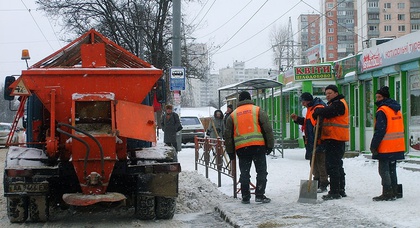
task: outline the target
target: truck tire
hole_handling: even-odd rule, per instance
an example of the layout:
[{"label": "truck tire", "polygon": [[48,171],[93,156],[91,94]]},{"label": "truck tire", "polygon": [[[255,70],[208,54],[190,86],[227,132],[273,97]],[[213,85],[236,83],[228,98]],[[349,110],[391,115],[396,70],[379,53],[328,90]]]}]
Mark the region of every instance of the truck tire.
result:
[{"label": "truck tire", "polygon": [[154,196],[140,195],[141,194],[137,195],[136,204],[135,216],[139,219],[144,220],[151,220],[156,218],[155,209],[155,198]]},{"label": "truck tire", "polygon": [[48,200],[46,196],[31,196],[29,199],[29,214],[32,222],[44,222],[48,221],[49,215],[49,205]]},{"label": "truck tire", "polygon": [[27,198],[25,197],[17,197],[13,196],[11,197],[7,197],[7,212],[9,220],[12,223],[22,223],[26,221],[28,217],[28,213]]},{"label": "truck tire", "polygon": [[176,198],[156,197],[156,219],[172,219],[175,213],[176,205]]}]

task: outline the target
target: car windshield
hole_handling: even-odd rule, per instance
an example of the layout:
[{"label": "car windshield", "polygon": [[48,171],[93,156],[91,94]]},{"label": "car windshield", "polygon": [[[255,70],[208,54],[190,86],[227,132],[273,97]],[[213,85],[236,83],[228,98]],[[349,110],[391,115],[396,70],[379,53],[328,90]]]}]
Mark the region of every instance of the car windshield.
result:
[{"label": "car windshield", "polygon": [[10,131],[11,127],[8,125],[0,125],[0,130],[3,131]]},{"label": "car windshield", "polygon": [[200,124],[199,119],[196,117],[181,117],[181,121],[182,125],[195,125]]}]

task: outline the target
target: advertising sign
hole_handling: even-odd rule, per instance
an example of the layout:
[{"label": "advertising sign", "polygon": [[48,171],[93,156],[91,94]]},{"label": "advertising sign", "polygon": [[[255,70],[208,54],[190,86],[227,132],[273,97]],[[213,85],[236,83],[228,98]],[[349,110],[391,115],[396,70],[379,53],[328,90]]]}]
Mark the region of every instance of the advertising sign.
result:
[{"label": "advertising sign", "polygon": [[371,48],[364,49],[359,59],[358,64],[359,73],[379,68],[393,65],[399,63],[412,60],[418,58],[420,54],[420,31],[412,33],[399,38],[379,45]]},{"label": "advertising sign", "polygon": [[317,64],[315,65],[306,65],[296,66],[294,67],[294,71],[295,81],[314,80],[318,80],[333,79],[332,68],[331,64]]},{"label": "advertising sign", "polygon": [[170,90],[173,91],[185,90],[185,79],[186,81],[185,74],[185,68],[181,67],[172,67],[170,70]]}]

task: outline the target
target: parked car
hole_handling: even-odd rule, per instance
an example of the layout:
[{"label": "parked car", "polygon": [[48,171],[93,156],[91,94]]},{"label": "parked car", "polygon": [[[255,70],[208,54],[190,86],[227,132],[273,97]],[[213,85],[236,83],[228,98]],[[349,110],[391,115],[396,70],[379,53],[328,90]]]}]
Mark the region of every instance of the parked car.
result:
[{"label": "parked car", "polygon": [[197,116],[182,116],[180,117],[183,128],[181,132],[182,136],[182,142],[183,144],[190,143],[194,143],[194,138],[195,136],[199,137],[204,138],[205,134],[205,131],[203,126],[200,120]]},{"label": "parked car", "polygon": [[[11,131],[12,125],[13,124],[7,123],[0,123],[0,146],[4,146],[5,145],[9,135]],[[17,133],[15,133],[13,137],[12,143],[17,142]]]}]

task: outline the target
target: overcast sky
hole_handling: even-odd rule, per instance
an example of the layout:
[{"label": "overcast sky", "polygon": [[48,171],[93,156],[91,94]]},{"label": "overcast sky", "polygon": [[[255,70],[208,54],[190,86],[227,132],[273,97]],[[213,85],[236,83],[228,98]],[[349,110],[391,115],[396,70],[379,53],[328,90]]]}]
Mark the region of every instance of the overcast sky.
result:
[{"label": "overcast sky", "polygon": [[[313,0],[295,1],[271,0],[202,0],[203,5],[182,3],[183,14],[187,15],[187,23],[193,21],[199,26],[191,36],[196,38],[196,42],[218,45],[222,48],[210,57],[214,63],[213,72],[232,64],[235,60],[246,62],[246,68],[273,68],[273,53],[270,48],[269,34],[274,26],[287,26],[290,16],[292,21],[293,33],[297,34],[297,18],[300,14],[317,12],[309,6],[319,9],[319,0]],[[0,0],[0,75],[2,84],[4,76],[20,74],[21,70],[26,68],[26,63],[21,58],[21,49],[29,49],[31,57],[29,65],[33,64],[66,45],[60,41],[61,36],[58,22],[48,20],[41,11],[37,11],[34,0]]]}]

